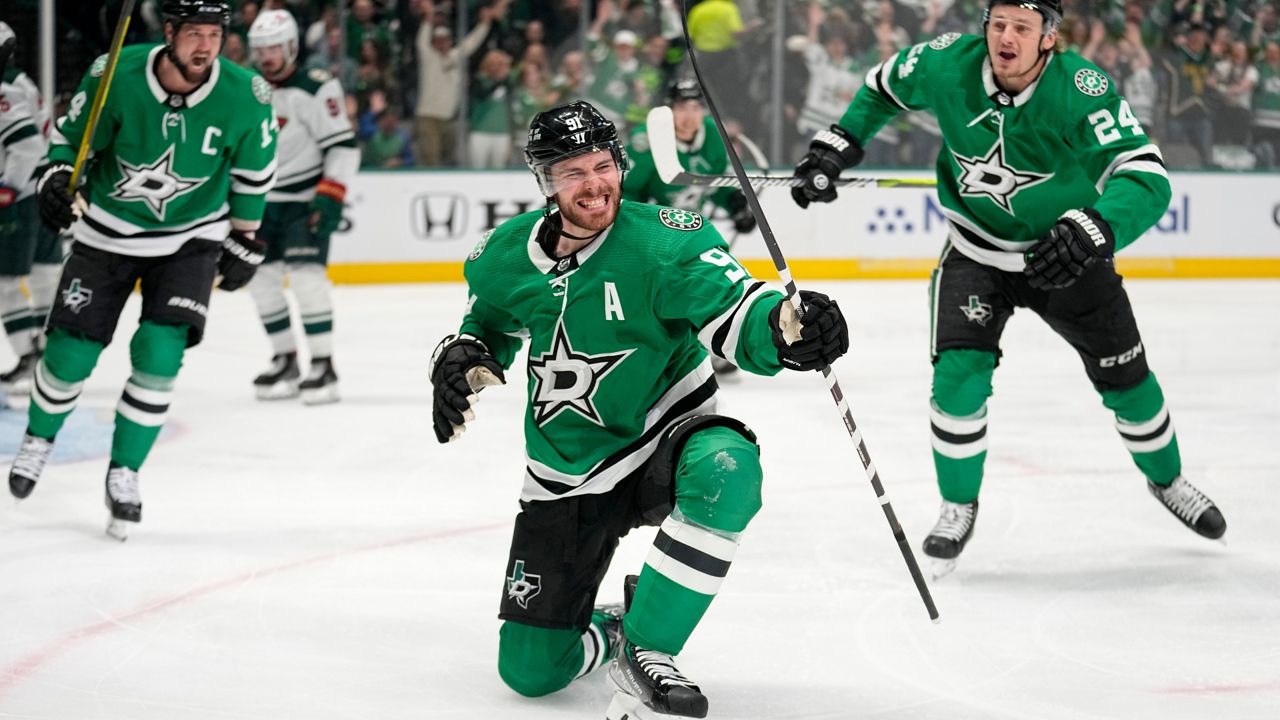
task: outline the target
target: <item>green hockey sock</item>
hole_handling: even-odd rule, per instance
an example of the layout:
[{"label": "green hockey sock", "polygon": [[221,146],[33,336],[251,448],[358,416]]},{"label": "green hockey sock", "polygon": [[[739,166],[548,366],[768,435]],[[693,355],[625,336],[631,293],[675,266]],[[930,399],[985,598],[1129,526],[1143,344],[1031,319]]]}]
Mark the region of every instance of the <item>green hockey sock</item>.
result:
[{"label": "green hockey sock", "polygon": [[188,336],[188,326],[184,324],[173,325],[143,322],[133,337],[130,347],[133,372],[126,384],[117,408],[111,455],[112,462],[135,470],[139,470],[163,426],[172,397],[175,378],[180,368]]},{"label": "green hockey sock", "polygon": [[1174,427],[1160,387],[1153,373],[1149,373],[1142,381],[1133,387],[1122,390],[1101,392],[1104,405],[1115,413],[1117,430],[1125,447],[1142,473],[1152,482],[1167,487],[1181,472],[1181,459]]},{"label": "green hockey sock", "polygon": [[573,680],[583,676],[602,666],[612,653],[602,624],[610,618],[602,612],[595,612],[587,630],[542,628],[510,621],[504,622],[501,628],[498,664],[500,675],[506,684],[521,695],[532,697],[543,696],[564,688]]},{"label": "green hockey sock", "polygon": [[939,354],[934,366],[930,416],[932,452],[941,496],[950,502],[969,503],[978,497],[982,481],[987,448],[987,415],[986,400],[992,393],[992,381],[996,360],[994,353],[976,350],[946,350]]},{"label": "green hockey sock", "polygon": [[66,418],[76,405],[84,382],[91,374],[104,347],[102,343],[85,338],[62,328],[54,328],[49,333],[43,357],[36,367],[28,413],[28,432],[42,438],[53,439],[61,428]]}]

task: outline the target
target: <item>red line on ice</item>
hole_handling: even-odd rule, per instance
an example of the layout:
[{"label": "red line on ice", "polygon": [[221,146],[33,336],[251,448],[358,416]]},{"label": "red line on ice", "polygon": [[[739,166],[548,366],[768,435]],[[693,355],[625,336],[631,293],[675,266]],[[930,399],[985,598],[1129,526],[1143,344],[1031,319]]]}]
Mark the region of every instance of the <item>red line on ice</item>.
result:
[{"label": "red line on ice", "polygon": [[253,580],[260,577],[266,577],[348,556],[486,531],[508,526],[510,522],[503,522],[441,531],[389,540],[301,559],[242,573],[149,602],[131,611],[76,629],[0,671],[0,696],[30,678],[43,667],[81,643],[95,638],[130,622]]}]

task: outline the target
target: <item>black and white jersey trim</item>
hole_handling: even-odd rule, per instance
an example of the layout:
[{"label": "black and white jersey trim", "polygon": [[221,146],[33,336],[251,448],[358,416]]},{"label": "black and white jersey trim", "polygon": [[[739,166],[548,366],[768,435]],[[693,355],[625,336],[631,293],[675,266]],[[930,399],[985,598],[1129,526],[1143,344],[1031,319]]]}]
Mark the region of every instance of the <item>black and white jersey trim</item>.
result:
[{"label": "black and white jersey trim", "polygon": [[642,466],[652,455],[662,435],[670,425],[689,415],[714,412],[717,384],[709,361],[704,361],[678,382],[649,409],[644,431],[639,438],[600,461],[584,474],[565,473],[527,457],[526,477],[521,500],[546,500],[575,495],[605,493],[621,480]]},{"label": "black and white jersey trim", "polygon": [[749,313],[749,308],[757,298],[757,293],[768,287],[764,281],[755,280],[746,290],[736,305],[727,312],[709,321],[698,333],[699,341],[712,353],[716,356],[737,364],[737,351],[742,328]]},{"label": "black and white jersey trim", "polygon": [[875,91],[893,105],[902,110],[909,109],[895,94],[889,84],[890,71],[896,60],[896,56],[871,68],[866,75],[865,83],[871,90]]},{"label": "black and white jersey trim", "polygon": [[1159,148],[1153,144],[1148,144],[1137,149],[1117,154],[1096,182],[1095,187],[1098,192],[1102,193],[1107,182],[1114,174],[1124,172],[1140,172],[1154,174],[1168,179],[1168,173]]}]

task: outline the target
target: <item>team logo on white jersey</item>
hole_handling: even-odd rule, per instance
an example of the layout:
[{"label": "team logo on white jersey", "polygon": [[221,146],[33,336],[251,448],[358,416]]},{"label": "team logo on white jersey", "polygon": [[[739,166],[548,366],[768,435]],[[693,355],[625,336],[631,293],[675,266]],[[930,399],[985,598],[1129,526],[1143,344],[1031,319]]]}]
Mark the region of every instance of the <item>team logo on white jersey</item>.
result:
[{"label": "team logo on white jersey", "polygon": [[1018,170],[1005,162],[1005,151],[1002,140],[998,138],[987,153],[980,157],[965,157],[951,150],[953,157],[963,172],[958,177],[960,195],[964,196],[989,198],[1010,215],[1014,215],[1011,203],[1015,195],[1023,189],[1036,185],[1052,178],[1054,173],[1044,174]]},{"label": "team logo on white jersey", "polygon": [[1097,71],[1088,68],[1084,68],[1077,71],[1074,77],[1075,85],[1080,92],[1092,97],[1099,97],[1106,93],[1109,87],[1109,81],[1105,75]]},{"label": "team logo on white jersey", "polygon": [[602,380],[623,360],[633,352],[635,348],[613,353],[592,355],[576,352],[573,348],[561,320],[556,327],[551,348],[535,358],[531,357],[528,364],[530,374],[536,379],[531,400],[534,410],[534,421],[539,427],[566,410],[572,410],[596,425],[605,426],[592,400]]},{"label": "team logo on white jersey", "polygon": [[110,197],[127,202],[144,202],[159,222],[165,220],[166,207],[171,201],[200,187],[208,178],[188,178],[175,174],[172,169],[175,145],[170,145],[160,157],[150,164],[134,165],[118,157],[117,161],[122,177],[115,185]]}]

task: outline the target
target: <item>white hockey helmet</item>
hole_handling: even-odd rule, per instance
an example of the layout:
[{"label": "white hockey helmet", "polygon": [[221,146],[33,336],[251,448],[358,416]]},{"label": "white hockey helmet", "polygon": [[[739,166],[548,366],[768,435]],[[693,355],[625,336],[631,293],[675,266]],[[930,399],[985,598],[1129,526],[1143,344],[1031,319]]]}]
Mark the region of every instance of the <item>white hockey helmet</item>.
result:
[{"label": "white hockey helmet", "polygon": [[299,49],[299,31],[296,21],[287,10],[266,10],[259,13],[248,32],[248,41],[252,58],[256,66],[258,61],[253,50],[280,45],[285,48],[286,66],[291,65],[296,61]]}]

